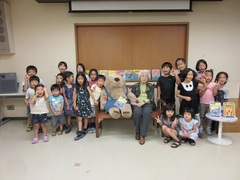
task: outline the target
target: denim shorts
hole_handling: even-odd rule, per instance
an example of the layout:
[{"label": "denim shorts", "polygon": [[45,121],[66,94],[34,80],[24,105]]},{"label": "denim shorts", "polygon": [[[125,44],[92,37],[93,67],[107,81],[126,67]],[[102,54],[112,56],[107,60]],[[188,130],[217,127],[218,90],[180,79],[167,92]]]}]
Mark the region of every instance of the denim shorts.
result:
[{"label": "denim shorts", "polygon": [[32,123],[35,124],[40,124],[41,123],[42,124],[47,123],[47,113],[43,114],[32,114]]}]

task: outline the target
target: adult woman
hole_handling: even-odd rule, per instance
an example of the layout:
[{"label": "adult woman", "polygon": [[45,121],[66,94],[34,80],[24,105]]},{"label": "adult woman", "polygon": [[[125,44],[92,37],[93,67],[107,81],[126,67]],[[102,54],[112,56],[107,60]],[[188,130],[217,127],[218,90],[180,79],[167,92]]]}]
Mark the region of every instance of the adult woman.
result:
[{"label": "adult woman", "polygon": [[154,102],[154,88],[152,84],[147,82],[150,78],[150,75],[148,70],[141,70],[139,73],[139,82],[133,85],[131,92],[137,97],[137,101],[135,102],[131,102],[133,110],[133,118],[136,131],[136,135],[135,136],[136,140],[139,140],[139,142],[142,146],[145,142],[145,138],[147,135],[148,126],[150,118],[151,118],[151,114],[153,110],[156,106]]}]

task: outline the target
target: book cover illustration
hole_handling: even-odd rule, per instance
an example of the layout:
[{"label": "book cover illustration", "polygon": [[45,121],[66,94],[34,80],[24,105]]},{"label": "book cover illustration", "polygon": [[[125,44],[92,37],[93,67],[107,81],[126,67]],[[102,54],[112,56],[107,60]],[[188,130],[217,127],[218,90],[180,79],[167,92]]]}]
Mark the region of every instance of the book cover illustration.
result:
[{"label": "book cover illustration", "polygon": [[159,80],[157,79],[161,76],[160,72],[160,69],[152,69],[151,73],[152,71],[151,75],[152,73],[152,80]]},{"label": "book cover illustration", "polygon": [[126,98],[125,100],[121,95],[114,104],[114,106],[120,109],[121,111],[122,109],[127,102]]},{"label": "book cover illustration", "polygon": [[108,70],[99,70],[99,74],[101,74],[105,76],[106,78],[108,75]]},{"label": "book cover illustration", "polygon": [[134,80],[134,74],[132,70],[125,70],[125,75],[124,76],[125,80]]},{"label": "book cover illustration", "polygon": [[124,77],[125,71],[126,70],[116,70],[116,74],[118,74],[122,76],[123,77]]},{"label": "book cover illustration", "polygon": [[115,70],[109,70],[108,72],[108,76],[112,76],[116,74],[118,72]]},{"label": "book cover illustration", "polygon": [[209,111],[211,116],[218,117],[222,116],[221,115],[221,103],[219,102],[210,102],[209,107]]},{"label": "book cover illustration", "polygon": [[234,117],[235,115],[235,103],[233,102],[224,102],[223,105],[223,116],[226,117]]}]

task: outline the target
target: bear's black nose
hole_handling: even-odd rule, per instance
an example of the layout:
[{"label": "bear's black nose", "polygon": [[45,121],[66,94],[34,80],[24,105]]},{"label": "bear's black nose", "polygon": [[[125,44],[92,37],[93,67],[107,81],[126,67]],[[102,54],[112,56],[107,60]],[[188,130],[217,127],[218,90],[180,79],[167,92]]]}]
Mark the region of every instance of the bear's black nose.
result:
[{"label": "bear's black nose", "polygon": [[117,82],[121,80],[119,78],[115,78],[113,79]]}]

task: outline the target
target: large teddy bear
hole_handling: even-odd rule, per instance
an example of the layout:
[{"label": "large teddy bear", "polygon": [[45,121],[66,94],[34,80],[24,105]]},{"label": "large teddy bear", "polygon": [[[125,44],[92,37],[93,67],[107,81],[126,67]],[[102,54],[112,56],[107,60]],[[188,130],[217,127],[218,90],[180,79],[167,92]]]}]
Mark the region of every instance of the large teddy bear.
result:
[{"label": "large teddy bear", "polygon": [[124,78],[120,75],[117,74],[110,76],[107,77],[105,83],[104,82],[105,89],[101,91],[100,103],[101,101],[100,108],[105,111],[108,112],[113,119],[118,119],[121,115],[125,118],[130,118],[132,115],[132,111],[131,106],[129,103],[125,104],[121,110],[118,108],[114,106],[114,102],[121,96],[125,99],[127,99],[131,102],[136,102],[137,98],[136,97],[126,86],[126,82]]}]

